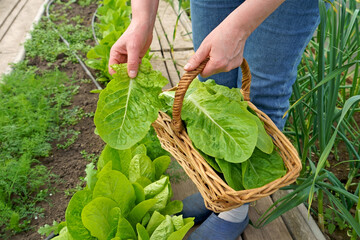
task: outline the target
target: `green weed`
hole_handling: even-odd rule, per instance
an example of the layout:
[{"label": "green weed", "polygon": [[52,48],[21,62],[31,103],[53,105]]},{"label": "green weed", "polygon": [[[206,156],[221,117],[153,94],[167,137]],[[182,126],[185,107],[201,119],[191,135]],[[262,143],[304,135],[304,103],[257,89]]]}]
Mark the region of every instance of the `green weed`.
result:
[{"label": "green weed", "polygon": [[0,236],[5,238],[12,234],[28,228],[31,218],[40,217],[43,210],[35,205],[36,203],[43,200],[50,194],[49,189],[50,181],[53,177],[45,166],[38,164],[37,157],[47,157],[51,148],[50,143],[56,136],[63,117],[61,109],[69,104],[75,88],[64,84],[68,80],[65,74],[57,71],[38,76],[35,75],[36,68],[26,66],[26,61],[14,66],[14,70],[11,74],[3,76],[3,82],[0,86],[0,201]]},{"label": "green weed", "polygon": [[60,133],[58,138],[62,140],[65,139],[63,143],[61,143],[57,144],[57,148],[62,149],[66,149],[74,143],[78,138],[79,133],[80,135],[80,131],[76,131],[71,129],[70,130],[66,129]]},{"label": "green weed", "polygon": [[89,153],[85,150],[82,150],[80,153],[84,159],[92,163],[96,164],[99,158],[99,155],[97,155],[93,153]]}]

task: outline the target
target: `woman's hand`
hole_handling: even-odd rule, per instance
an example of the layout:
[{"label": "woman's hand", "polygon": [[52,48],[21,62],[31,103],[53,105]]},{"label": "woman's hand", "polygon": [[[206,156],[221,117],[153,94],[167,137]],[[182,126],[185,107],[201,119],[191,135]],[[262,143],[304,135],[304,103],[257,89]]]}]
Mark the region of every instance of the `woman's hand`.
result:
[{"label": "woman's hand", "polygon": [[115,72],[111,67],[112,64],[128,63],[127,68],[128,74],[131,79],[137,76],[138,68],[142,58],[146,53],[151,43],[153,35],[153,27],[147,23],[143,24],[134,22],[132,22],[124,33],[116,42],[112,47],[110,52],[109,67],[109,72],[112,76]]},{"label": "woman's hand", "polygon": [[201,74],[202,77],[207,77],[220,72],[227,72],[241,65],[243,58],[243,54],[245,42],[249,34],[241,29],[237,29],[236,25],[231,23],[231,19],[227,18],[217,27],[205,38],[196,52],[191,58],[185,66],[184,69],[187,71],[194,70],[203,61],[208,57],[211,57]]},{"label": "woman's hand", "polygon": [[202,72],[200,76],[207,77],[220,72],[227,72],[240,66],[243,60],[243,53],[246,40],[255,29],[285,0],[254,0],[250,1],[245,1],[228,16],[224,19],[222,23],[215,28],[203,41],[199,48],[196,52],[184,67],[187,72],[196,69],[207,57],[211,57],[209,61]]}]

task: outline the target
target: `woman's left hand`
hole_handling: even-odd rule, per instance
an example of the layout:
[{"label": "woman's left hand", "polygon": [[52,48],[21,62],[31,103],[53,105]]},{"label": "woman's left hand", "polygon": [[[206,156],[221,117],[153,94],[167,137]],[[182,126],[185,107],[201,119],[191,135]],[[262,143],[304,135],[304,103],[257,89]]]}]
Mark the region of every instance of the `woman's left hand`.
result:
[{"label": "woman's left hand", "polygon": [[232,23],[231,14],[205,38],[196,52],[190,59],[184,68],[187,72],[196,69],[208,56],[210,59],[206,65],[201,74],[202,77],[207,77],[220,72],[227,72],[240,66],[243,60],[243,54],[245,42],[249,34],[245,29],[239,29],[236,25]]}]

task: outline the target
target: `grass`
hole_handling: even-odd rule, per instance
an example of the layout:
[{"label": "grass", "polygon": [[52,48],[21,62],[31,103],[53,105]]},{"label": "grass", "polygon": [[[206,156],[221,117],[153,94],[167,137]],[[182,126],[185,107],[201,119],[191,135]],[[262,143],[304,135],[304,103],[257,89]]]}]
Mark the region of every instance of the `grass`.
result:
[{"label": "grass", "polygon": [[2,77],[4,84],[0,85],[0,139],[0,236],[6,233],[16,232],[27,229],[31,219],[40,216],[42,212],[41,208],[36,207],[36,203],[45,199],[50,193],[49,189],[51,174],[45,166],[39,164],[38,158],[48,156],[51,150],[50,142],[56,138],[62,124],[62,119],[69,118],[62,115],[68,113],[61,109],[70,105],[70,101],[74,92],[75,87],[65,83],[70,81],[65,74],[58,71],[49,72],[40,76],[35,74],[36,68],[28,68],[24,61],[14,68],[13,72]]},{"label": "grass", "polygon": [[[58,20],[62,20],[63,22],[59,24],[50,23],[45,16],[34,29],[31,33],[32,39],[26,42],[24,46],[25,48],[27,58],[33,58],[37,57],[50,63],[55,63],[59,55],[65,54],[66,60],[62,63],[65,65],[69,62],[77,62],[76,58],[73,56],[72,52],[79,52],[84,54],[89,51],[91,47],[86,42],[87,40],[92,38],[91,28],[86,28],[80,24],[72,25],[74,24],[69,24],[70,20],[63,16],[54,16],[52,21]],[[70,49],[62,42],[58,34],[53,29],[54,26],[59,32],[70,44]]]},{"label": "grass", "polygon": [[[56,139],[60,142],[59,147],[66,148],[75,141],[79,133],[68,129],[71,126],[76,124],[84,117],[91,117],[94,113],[86,113],[79,107],[70,108],[72,96],[77,93],[79,87],[63,73],[57,70],[60,66],[55,62],[59,59],[66,59],[61,63],[65,65],[76,61],[72,54],[73,50],[84,55],[91,47],[85,42],[92,38],[91,28],[87,28],[80,24],[84,21],[82,17],[67,18],[65,14],[53,15],[52,20],[62,22],[56,24],[56,29],[69,41],[71,48],[67,48],[53,28],[55,25],[50,23],[45,16],[31,33],[32,38],[26,41],[25,46],[27,60],[15,65],[11,73],[2,77],[3,84],[0,84],[0,215],[0,239],[7,239],[18,232],[31,229],[30,225],[31,219],[37,219],[43,215],[43,209],[38,207],[38,203],[45,200],[53,193],[50,187],[52,179],[56,179],[45,166],[41,165],[39,159],[49,156],[52,149],[51,142]],[[50,71],[41,70],[27,64],[29,60],[33,62],[44,61]],[[86,6],[95,1],[91,0],[80,0],[76,3],[82,6]],[[60,6],[63,5],[62,12],[72,8],[58,0]]]}]

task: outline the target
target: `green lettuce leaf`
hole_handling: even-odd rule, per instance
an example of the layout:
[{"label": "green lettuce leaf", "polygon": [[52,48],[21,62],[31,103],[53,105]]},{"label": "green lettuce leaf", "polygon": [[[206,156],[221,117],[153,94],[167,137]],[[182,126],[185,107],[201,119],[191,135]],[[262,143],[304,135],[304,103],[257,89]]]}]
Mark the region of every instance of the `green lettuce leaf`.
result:
[{"label": "green lettuce leaf", "polygon": [[145,145],[144,144],[140,144],[138,145],[136,147],[136,144],[133,148],[132,153],[132,157],[133,157],[138,154],[142,154],[147,155],[147,149]]},{"label": "green lettuce leaf", "polygon": [[128,170],[130,162],[132,158],[132,154],[131,149],[119,150],[112,148],[108,145],[106,145],[103,150],[101,154],[97,165],[99,170],[101,170],[110,160],[112,163],[112,169],[115,170],[121,171],[125,176],[128,176]]},{"label": "green lettuce leaf", "polygon": [[137,231],[138,235],[138,240],[149,240],[150,238],[148,233],[145,228],[145,227],[138,223],[136,226]]},{"label": "green lettuce leaf", "polygon": [[218,164],[220,167],[226,182],[230,187],[237,191],[239,190],[243,190],[244,188],[242,184],[242,171],[241,167],[243,163],[231,163],[221,159],[215,159]]},{"label": "green lettuce leaf", "polygon": [[186,223],[184,220],[185,225],[178,230],[170,234],[170,235],[167,240],[180,240],[184,239],[184,238],[186,234],[191,228],[194,224],[194,221],[192,220]]},{"label": "green lettuce leaf", "polygon": [[167,215],[165,218],[165,220],[158,226],[150,237],[150,240],[167,239],[170,235],[170,234],[174,232],[174,226],[171,220],[171,217]]},{"label": "green lettuce leaf", "polygon": [[67,224],[67,230],[71,236],[75,239],[92,239],[90,232],[86,229],[82,222],[81,215],[83,209],[92,199],[92,195],[90,191],[88,190],[83,190],[76,192],[71,199],[69,203],[65,213],[65,217]]},{"label": "green lettuce leaf", "polygon": [[[244,100],[239,88],[231,88],[231,89],[226,86],[216,84],[215,81],[215,80],[210,79],[203,83],[203,84],[209,93],[216,95],[216,94],[225,96],[231,100],[233,100],[239,102],[245,101]],[[196,79],[195,79],[194,81],[200,81]]]},{"label": "green lettuce leaf", "polygon": [[111,199],[117,203],[120,208],[122,213],[124,217],[128,214],[135,204],[136,197],[135,192],[132,185],[125,175],[115,170],[111,170],[101,176],[98,180],[93,192],[93,198],[95,199],[98,197],[106,197]]},{"label": "green lettuce leaf", "polygon": [[271,136],[267,133],[264,127],[264,123],[260,120],[254,111],[249,107],[248,106],[247,110],[253,114],[253,119],[255,120],[258,127],[258,136],[256,146],[258,148],[265,153],[269,154],[273,152],[274,146]]},{"label": "green lettuce leaf", "polygon": [[128,219],[132,226],[135,228],[136,224],[141,222],[142,219],[149,210],[156,204],[157,200],[155,199],[149,199],[140,203],[134,207],[131,211],[128,216]]},{"label": "green lettuce leaf", "polygon": [[87,188],[91,191],[92,191],[97,181],[97,170],[94,169],[95,167],[94,163],[90,163],[86,165],[85,173],[86,171],[86,177],[84,179],[87,183]]},{"label": "green lettuce leaf", "polygon": [[90,231],[92,236],[96,237],[100,240],[106,240],[112,229],[112,223],[111,210],[117,206],[116,202],[108,198],[104,197],[99,197],[94,199],[84,207],[81,215],[84,226]]},{"label": "green lettuce leaf", "polygon": [[256,148],[253,154],[250,159],[242,164],[242,173],[243,185],[245,189],[250,189],[260,187],[285,175],[286,173],[283,160],[276,150],[269,154],[264,153]]},{"label": "green lettuce leaf", "polygon": [[167,186],[169,182],[169,178],[165,176],[164,177],[148,185],[144,188],[145,198],[145,199],[149,199],[154,197],[154,196],[158,194]]},{"label": "green lettuce leaf", "polygon": [[230,162],[237,163],[246,161],[251,155],[255,147],[258,133],[257,125],[251,113],[247,111],[247,103],[243,102],[229,101],[228,98],[222,95],[213,95],[201,88],[199,88],[187,97],[184,101],[182,117],[186,124],[187,130],[190,138],[196,147],[206,154],[220,159],[224,159]]},{"label": "green lettuce leaf", "polygon": [[117,73],[113,76],[114,78],[100,94],[94,121],[100,137],[108,144],[115,149],[126,149],[131,147],[145,137],[150,128],[152,122],[156,120],[160,106],[160,101],[157,96],[162,92],[162,87],[166,85],[168,81],[163,77],[159,71],[153,71],[149,60],[143,59],[136,78],[130,79],[127,74],[127,64],[116,65],[112,66]]},{"label": "green lettuce leaf", "polygon": [[57,236],[51,239],[56,240],[74,240],[77,238],[73,238],[68,231],[68,229],[69,228],[66,227],[62,228],[58,236]]},{"label": "green lettuce leaf", "polygon": [[124,218],[120,218],[118,223],[116,235],[115,236],[122,240],[132,239],[136,239],[136,234],[133,227],[132,226],[128,220]]},{"label": "green lettuce leaf", "polygon": [[165,220],[165,216],[164,216],[157,211],[154,211],[154,212],[151,217],[147,225],[146,229],[150,236],[152,235],[152,234],[159,225]]},{"label": "green lettuce leaf", "polygon": [[172,216],[171,220],[172,220],[175,230],[176,231],[181,229],[184,225],[184,221],[182,215],[178,215],[180,216]]},{"label": "green lettuce leaf", "polygon": [[172,215],[181,212],[183,208],[183,204],[182,201],[178,200],[174,200],[174,201],[169,202],[164,209],[163,209],[159,212],[164,215]]},{"label": "green lettuce leaf", "polygon": [[150,158],[144,154],[137,154],[131,159],[129,167],[129,178],[130,182],[135,182],[141,177],[145,177],[153,181],[155,180],[155,169]]},{"label": "green lettuce leaf", "polygon": [[136,204],[137,204],[145,200],[145,196],[144,189],[139,183],[136,182],[132,184],[135,192],[136,200]]},{"label": "green lettuce leaf", "polygon": [[147,156],[149,156],[152,160],[164,155],[166,155],[170,156],[169,152],[168,152],[162,148],[159,140],[153,127],[151,127],[149,132],[147,134],[139,143],[139,144],[143,144],[146,146],[147,150]]},{"label": "green lettuce leaf", "polygon": [[153,165],[155,169],[155,178],[156,180],[160,179],[160,178],[165,172],[169,166],[171,162],[171,160],[169,156],[161,156],[153,160]]},{"label": "green lettuce leaf", "polygon": [[148,223],[151,217],[150,213],[148,213],[150,212],[146,213],[141,222],[141,225],[146,226],[147,226]]}]

